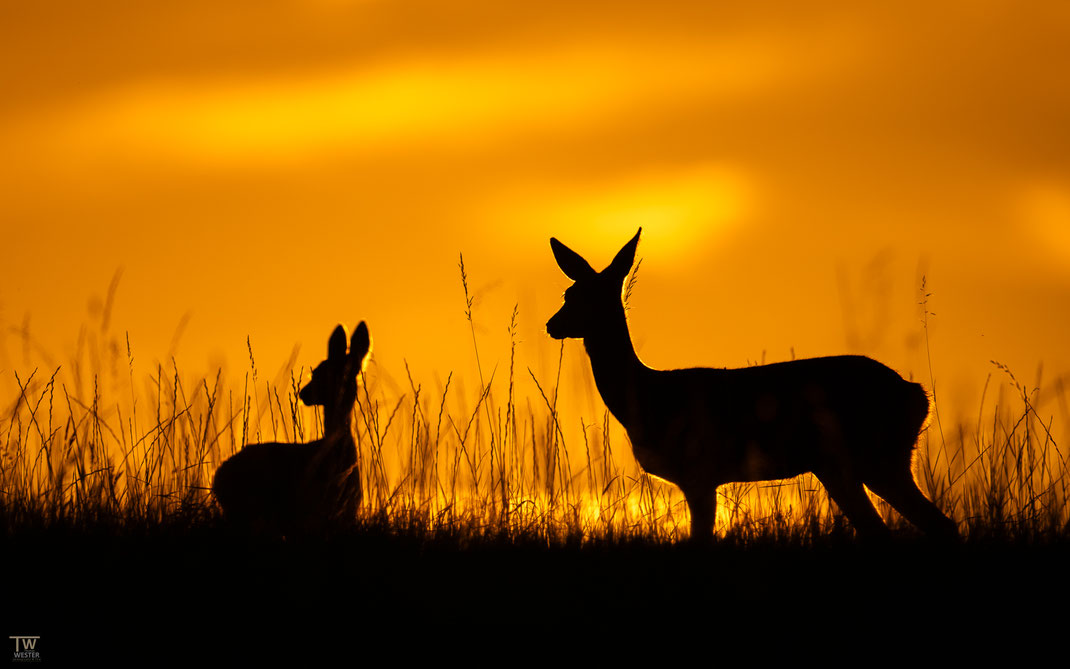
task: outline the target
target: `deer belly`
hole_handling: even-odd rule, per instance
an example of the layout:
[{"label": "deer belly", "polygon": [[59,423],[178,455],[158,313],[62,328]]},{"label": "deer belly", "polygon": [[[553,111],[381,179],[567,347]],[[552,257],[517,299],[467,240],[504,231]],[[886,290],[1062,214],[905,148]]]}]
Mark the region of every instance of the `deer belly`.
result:
[{"label": "deer belly", "polygon": [[758,440],[747,440],[742,445],[741,451],[719,463],[718,472],[730,481],[757,481],[790,478],[811,470],[807,463],[806,451],[793,448],[791,442],[764,443]]}]

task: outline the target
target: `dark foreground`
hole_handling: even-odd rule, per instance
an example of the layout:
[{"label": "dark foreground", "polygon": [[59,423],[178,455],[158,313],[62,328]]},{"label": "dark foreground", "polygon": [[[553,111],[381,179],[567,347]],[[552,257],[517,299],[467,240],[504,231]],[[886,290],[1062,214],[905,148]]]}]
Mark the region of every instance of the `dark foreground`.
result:
[{"label": "dark foreground", "polygon": [[390,657],[450,656],[451,662],[506,663],[540,653],[629,654],[632,648],[666,648],[707,643],[714,659],[728,643],[740,652],[790,656],[804,646],[809,657],[958,652],[954,647],[982,648],[1004,644],[1059,645],[1070,620],[1070,545],[991,541],[939,546],[908,538],[883,546],[860,546],[846,537],[810,546],[757,542],[742,546],[723,541],[712,546],[661,545],[638,541],[550,547],[538,540],[430,540],[368,531],[322,540],[287,542],[243,539],[217,527],[177,535],[150,529],[136,532],[38,530],[10,533],[1,538],[3,636],[38,635],[41,663],[61,665],[156,666],[168,659],[196,665],[267,656],[301,658],[301,666],[362,665],[384,652]]}]

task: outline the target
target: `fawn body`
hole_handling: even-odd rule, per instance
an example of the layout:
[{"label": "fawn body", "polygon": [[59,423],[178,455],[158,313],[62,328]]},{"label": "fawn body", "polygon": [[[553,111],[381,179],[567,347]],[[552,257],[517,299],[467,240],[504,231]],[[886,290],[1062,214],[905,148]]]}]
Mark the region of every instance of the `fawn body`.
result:
[{"label": "fawn body", "polygon": [[365,323],[361,322],[355,331],[347,354],[345,329],[339,324],[328,341],[328,356],[312,373],[312,379],[300,390],[299,397],[307,406],[323,406],[323,438],[307,443],[272,443],[250,444],[220,465],[215,474],[212,489],[228,520],[258,531],[276,532],[286,536],[353,520],[361,500],[361,487],[356,446],[351,430],[351,418],[357,394],[357,380],[370,349],[370,337]]},{"label": "fawn body", "polygon": [[889,530],[866,495],[864,484],[929,535],[957,536],[956,525],[919,491],[912,474],[913,448],[929,413],[929,399],[921,385],[908,382],[883,364],[863,356],[841,356],[809,359],[738,369],[699,368],[658,371],[643,365],[633,349],[622,299],[623,282],[631,270],[640,234],[635,234],[603,272],[596,272],[584,259],[553,238],[550,245],[561,270],[575,282],[565,292],[565,303],[546,325],[552,338],[582,338],[590,360],[596,386],[609,411],[626,428],[636,459],[645,471],[680,486],[690,509],[692,539],[711,538],[715,520],[717,487],[721,484],[787,478],[811,471],[861,535],[884,536]]}]

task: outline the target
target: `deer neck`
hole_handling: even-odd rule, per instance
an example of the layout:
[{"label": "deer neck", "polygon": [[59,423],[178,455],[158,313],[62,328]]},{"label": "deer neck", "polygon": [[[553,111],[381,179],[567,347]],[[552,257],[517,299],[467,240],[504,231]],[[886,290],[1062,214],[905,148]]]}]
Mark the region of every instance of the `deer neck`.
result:
[{"label": "deer neck", "polygon": [[635,352],[631,339],[623,306],[595,331],[583,339],[589,357],[596,386],[609,411],[623,424],[627,427],[636,410],[638,387],[648,369],[639,359]]},{"label": "deer neck", "polygon": [[324,407],[324,438],[335,439],[341,438],[352,442],[351,427],[355,396],[355,390],[352,399],[347,396],[336,404],[327,403]]}]

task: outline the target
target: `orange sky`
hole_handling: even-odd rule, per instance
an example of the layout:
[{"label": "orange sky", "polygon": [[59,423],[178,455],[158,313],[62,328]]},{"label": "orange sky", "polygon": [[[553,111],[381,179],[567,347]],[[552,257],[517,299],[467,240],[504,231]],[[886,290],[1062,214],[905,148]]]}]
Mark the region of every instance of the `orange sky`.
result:
[{"label": "orange sky", "polygon": [[[241,373],[247,364],[245,337],[250,334],[259,364],[273,373],[301,343],[300,365],[316,364],[333,323],[370,322],[378,363],[400,380],[405,357],[416,375],[476,374],[457,263],[461,251],[478,298],[475,316],[484,370],[507,365],[509,316],[520,302],[521,368],[547,369],[557,350],[542,331],[568,283],[552,261],[547,238],[555,235],[601,268],[641,224],[643,266],[630,313],[638,351],[651,366],[727,366],[847,352],[866,353],[928,383],[918,301],[922,273],[932,291],[930,333],[937,382],[974,413],[981,384],[997,358],[1031,384],[1042,360],[1047,380],[1070,367],[1065,338],[1070,302],[1070,7],[1061,2],[903,2],[881,9],[845,2],[802,8],[787,2],[727,10],[709,3],[556,3],[315,1],[220,3],[189,0],[179,3],[7,3],[0,11],[0,210],[6,250],[0,272],[0,368],[5,389],[12,369],[32,368],[42,360],[11,331],[24,327],[55,364],[65,363],[120,267],[112,328],[129,332],[136,360],[145,372],[169,355],[176,328],[189,316],[175,353],[181,367],[197,374],[223,362]],[[582,347],[569,345],[568,360],[582,364]]]}]

